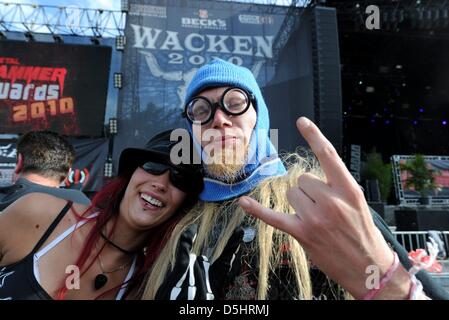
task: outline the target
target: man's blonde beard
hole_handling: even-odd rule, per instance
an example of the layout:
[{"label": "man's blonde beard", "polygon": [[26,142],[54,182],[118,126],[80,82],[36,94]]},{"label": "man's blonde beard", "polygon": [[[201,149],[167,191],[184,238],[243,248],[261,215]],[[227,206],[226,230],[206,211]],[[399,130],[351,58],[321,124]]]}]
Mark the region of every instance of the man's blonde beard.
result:
[{"label": "man's blonde beard", "polygon": [[210,154],[213,159],[212,163],[205,164],[206,173],[209,177],[225,182],[231,183],[237,181],[241,177],[243,173],[243,169],[247,158],[248,144],[243,147],[230,147],[226,148],[214,149],[214,154]]}]

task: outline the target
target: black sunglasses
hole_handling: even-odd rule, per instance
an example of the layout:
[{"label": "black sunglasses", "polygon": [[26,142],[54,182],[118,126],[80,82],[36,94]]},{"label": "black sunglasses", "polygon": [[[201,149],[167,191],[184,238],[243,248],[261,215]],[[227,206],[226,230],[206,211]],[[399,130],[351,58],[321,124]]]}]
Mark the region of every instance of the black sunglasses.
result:
[{"label": "black sunglasses", "polygon": [[255,96],[249,93],[245,90],[237,87],[231,87],[226,89],[220,97],[219,102],[213,103],[207,98],[202,96],[193,97],[186,105],[182,116],[185,117],[192,123],[197,121],[203,125],[209,122],[213,119],[218,108],[220,108],[226,115],[238,116],[244,114],[249,108],[252,102],[255,106]]},{"label": "black sunglasses", "polygon": [[185,193],[189,193],[196,192],[197,188],[191,184],[195,184],[194,180],[193,180],[191,175],[181,170],[179,170],[172,166],[165,164],[149,161],[141,166],[143,170],[151,174],[156,175],[160,175],[164,174],[168,169],[169,173],[169,178],[171,183],[177,188]]}]

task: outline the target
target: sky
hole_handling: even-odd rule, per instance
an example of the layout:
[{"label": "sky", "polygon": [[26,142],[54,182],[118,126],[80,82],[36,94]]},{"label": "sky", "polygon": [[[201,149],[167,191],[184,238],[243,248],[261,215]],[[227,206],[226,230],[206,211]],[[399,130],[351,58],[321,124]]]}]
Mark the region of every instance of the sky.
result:
[{"label": "sky", "polygon": [[[0,0],[0,2],[11,3],[21,3],[45,5],[66,6],[77,6],[81,8],[89,8],[111,10],[121,10],[121,0]],[[278,0],[277,3],[279,5],[288,5],[290,2],[290,0]],[[308,0],[301,0],[304,2],[308,2]],[[241,2],[245,2],[245,0],[240,0]],[[263,0],[260,1],[263,3]]]},{"label": "sky", "polygon": [[9,3],[18,3],[35,4],[44,5],[67,6],[76,6],[82,8],[89,8],[111,10],[115,10],[119,11],[121,8],[121,0],[10,0],[12,1],[6,0],[1,0],[0,2]]}]

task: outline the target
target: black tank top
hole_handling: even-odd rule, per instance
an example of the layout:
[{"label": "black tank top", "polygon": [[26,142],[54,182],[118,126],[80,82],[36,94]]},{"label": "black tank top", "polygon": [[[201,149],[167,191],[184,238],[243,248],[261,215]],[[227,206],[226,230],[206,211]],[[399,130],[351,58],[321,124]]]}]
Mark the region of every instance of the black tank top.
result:
[{"label": "black tank top", "polygon": [[0,300],[49,300],[53,298],[44,290],[35,277],[33,270],[34,268],[34,255],[48,238],[73,204],[69,201],[55,219],[29,254],[21,260],[8,266],[0,266]]}]

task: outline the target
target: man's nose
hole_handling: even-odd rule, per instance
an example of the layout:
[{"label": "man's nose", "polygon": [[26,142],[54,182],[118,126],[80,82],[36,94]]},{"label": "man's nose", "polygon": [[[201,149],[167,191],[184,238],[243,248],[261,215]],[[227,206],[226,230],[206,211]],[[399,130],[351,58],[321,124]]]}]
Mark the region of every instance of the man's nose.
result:
[{"label": "man's nose", "polygon": [[211,127],[216,129],[219,128],[228,127],[232,126],[232,123],[229,116],[222,110],[219,108],[218,107],[213,118],[212,122]]}]

